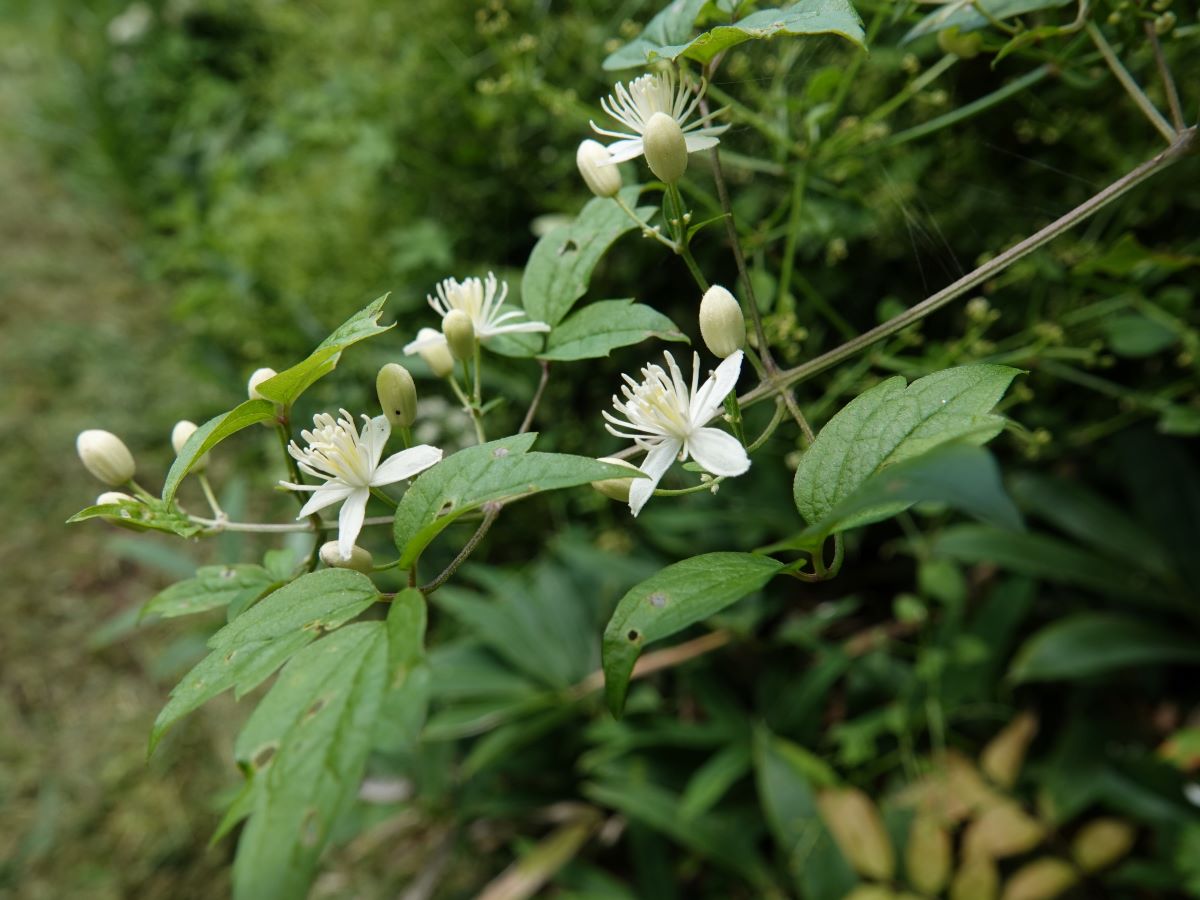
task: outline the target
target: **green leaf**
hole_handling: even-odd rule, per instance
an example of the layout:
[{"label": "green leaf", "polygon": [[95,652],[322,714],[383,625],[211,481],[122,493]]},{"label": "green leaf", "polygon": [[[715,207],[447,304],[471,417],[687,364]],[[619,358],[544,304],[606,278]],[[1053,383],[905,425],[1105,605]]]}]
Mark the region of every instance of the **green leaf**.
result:
[{"label": "green leaf", "polygon": [[1200,642],[1185,630],[1167,628],[1140,619],[1111,614],[1090,613],[1077,615],[1056,622],[1035,634],[1019,650],[1009,671],[1009,677],[1018,682],[1078,679],[1135,666],[1160,666],[1173,663],[1200,664]]},{"label": "green leaf", "polygon": [[1136,312],[1131,312],[1107,317],[1102,324],[1109,346],[1116,355],[1131,358],[1143,358],[1159,353],[1175,344],[1179,337],[1173,330],[1162,323]]},{"label": "green leaf", "polygon": [[647,50],[687,41],[691,35],[696,21],[708,0],[673,0],[650,20],[638,38],[609,55],[603,63],[603,69],[612,70],[644,65],[647,60]]},{"label": "green leaf", "polygon": [[405,493],[397,509],[394,524],[394,540],[401,553],[400,567],[405,568],[413,564],[428,545],[441,531],[464,514],[489,502],[507,501],[545,491],[575,486],[598,480],[630,476],[631,470],[585,457],[553,453],[527,452],[537,435],[530,433],[505,438],[460,451],[420,475]]},{"label": "green leaf", "polygon": [[750,748],[746,742],[728,744],[712,756],[698,768],[689,780],[681,800],[679,814],[683,819],[691,819],[702,815],[714,806],[734,784],[750,771],[752,762]]},{"label": "green leaf", "polygon": [[191,435],[178,454],[165,479],[161,497],[166,504],[172,501],[180,484],[194,463],[217,444],[241,430],[257,423],[273,420],[276,416],[274,403],[266,400],[252,399],[244,402],[230,411],[214,417],[202,425]]},{"label": "green leaf", "polygon": [[96,518],[102,518],[124,528],[135,531],[159,531],[190,538],[203,530],[203,526],[192,521],[172,502],[165,502],[152,498],[151,499],[90,506],[73,515],[66,523],[72,524]]},{"label": "green leaf", "polygon": [[327,569],[305,575],[273,593],[214,634],[207,644],[213,651],[193,668],[172,691],[169,701],[157,717],[151,733],[149,752],[153,751],[166,729],[185,715],[229,688],[236,688],[239,698],[263,681],[293,654],[325,632],[334,630],[359,614],[378,598],[378,591],[366,575],[344,569]]},{"label": "green leaf", "polygon": [[718,54],[747,41],[768,39],[777,36],[805,36],[821,34],[836,34],[864,48],[865,35],[862,23],[849,0],[806,0],[783,9],[768,9],[755,12],[733,24],[720,25],[688,41],[689,29],[671,41],[658,41],[648,32],[607,57],[602,67],[610,70],[641,66],[659,60],[674,60],[682,57],[706,64]]},{"label": "green leaf", "polygon": [[427,624],[427,608],[424,595],[414,587],[397,593],[390,604],[387,620],[388,650],[388,681],[376,724],[373,743],[375,747],[393,752],[409,747],[417,740],[425,720],[430,693],[431,674],[425,660],[425,639]]},{"label": "green leaf", "polygon": [[[951,0],[924,18],[905,35],[900,44],[907,43],[920,37],[954,27],[963,33],[987,27],[992,19],[1001,20],[1037,11],[1065,6],[1074,0]],[[979,8],[986,10],[987,16],[980,12]]]},{"label": "green leaf", "polygon": [[820,817],[816,803],[816,789],[834,786],[837,782],[836,776],[823,761],[794,744],[761,729],[755,733],[754,758],[760,803],[777,846],[783,854],[799,895],[809,900],[839,900],[847,896],[859,879],[842,855]]},{"label": "green leaf", "polygon": [[259,384],[256,389],[263,397],[289,408],[313,383],[333,371],[339,361],[341,352],[353,344],[390,330],[394,325],[380,326],[378,321],[389,295],[385,294],[347,320],[319,345],[308,358]]},{"label": "green leaf", "polygon": [[304,897],[335,821],[356,796],[371,745],[372,730],[387,680],[387,634],[382,622],[367,622],[351,625],[309,646],[294,657],[248,721],[235,743],[235,757],[252,775],[255,795],[252,813],[242,833],[233,870],[234,897],[246,900],[290,900]]},{"label": "green leaf", "polygon": [[1019,370],[1000,365],[970,365],[936,372],[906,386],[902,376],[887,379],[854,399],[828,422],[799,462],[792,488],[797,509],[809,524],[820,523],[857,491],[874,474],[886,466],[913,458],[939,445],[956,440],[976,444],[986,443],[1003,429],[1005,418],[990,412]]},{"label": "green leaf", "polygon": [[140,613],[140,619],[152,615],[167,618],[191,614],[232,604],[253,601],[278,583],[276,579],[261,566],[248,564],[225,566],[208,566],[200,568],[194,577],[177,583],[161,592],[145,604]]},{"label": "green leaf", "polygon": [[634,587],[621,599],[606,628],[603,639],[603,666],[608,704],[614,716],[619,717],[623,708],[629,679],[644,645],[673,634],[718,612],[764,586],[784,565],[768,557],[742,553],[711,553],[694,557],[669,566]]},{"label": "green leaf", "polygon": [[1052,582],[1086,587],[1104,594],[1137,601],[1165,602],[1165,595],[1145,573],[1113,560],[1110,556],[1093,553],[1053,537],[1035,532],[1019,533],[982,525],[963,525],[947,529],[934,539],[931,549],[935,556],[942,556],[968,563],[986,562]]},{"label": "green leaf", "polygon": [[1020,513],[1005,492],[995,460],[987,451],[971,445],[952,442],[913,458],[887,467],[875,473],[823,519],[789,542],[795,547],[817,547],[829,535],[890,517],[916,503],[935,502],[949,505],[986,522],[1010,529],[1021,529],[1022,523]]},{"label": "green leaf", "polygon": [[545,351],[539,354],[539,358],[550,360],[576,360],[608,356],[613,348],[631,345],[652,338],[670,341],[689,341],[670,319],[648,306],[634,303],[632,299],[596,301],[570,316],[550,333]]},{"label": "green leaf", "polygon": [[[594,198],[588,202],[575,220],[569,224],[557,227],[541,238],[533,249],[523,274],[521,296],[525,310],[531,319],[544,322],[554,327],[564,318],[576,301],[586,293],[591,274],[601,258],[619,236],[638,227],[613,199]],[[635,185],[623,189],[620,196],[631,206],[636,203],[641,187]],[[636,210],[644,221],[653,212],[653,208]]]}]

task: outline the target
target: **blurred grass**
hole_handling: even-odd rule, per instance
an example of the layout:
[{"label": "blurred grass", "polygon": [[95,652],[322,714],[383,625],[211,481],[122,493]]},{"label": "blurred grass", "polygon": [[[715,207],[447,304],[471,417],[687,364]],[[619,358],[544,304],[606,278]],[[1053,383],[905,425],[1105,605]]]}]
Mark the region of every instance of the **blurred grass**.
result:
[{"label": "blurred grass", "polygon": [[113,616],[136,607],[167,580],[164,573],[121,557],[118,530],[102,527],[65,530],[64,519],[103,489],[83,472],[74,456],[74,435],[85,427],[106,427],[126,437],[144,469],[161,471],[171,452],[161,426],[178,413],[182,398],[201,401],[174,348],[161,292],[141,281],[125,252],[127,223],[109,208],[71,194],[22,137],[31,124],[33,84],[53,61],[37,53],[25,34],[0,26],[0,203],[0,470],[7,476],[0,502],[7,528],[0,546],[0,602],[7,618],[0,640],[3,680],[0,714],[0,894],[22,898],[215,897],[227,894],[229,845],[204,849],[216,817],[212,797],[231,783],[226,758],[238,717],[219,707],[187,726],[146,768],[146,735],[175,673],[195,640],[182,628],[153,628],[128,641],[104,631]]}]

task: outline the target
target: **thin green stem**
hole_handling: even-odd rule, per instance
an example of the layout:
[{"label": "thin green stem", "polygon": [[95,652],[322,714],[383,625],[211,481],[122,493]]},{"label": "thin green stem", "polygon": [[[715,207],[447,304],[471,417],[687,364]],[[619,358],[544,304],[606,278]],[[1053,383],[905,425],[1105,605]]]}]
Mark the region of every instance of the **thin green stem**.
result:
[{"label": "thin green stem", "polygon": [[781,264],[775,308],[777,312],[782,310],[785,299],[789,294],[794,266],[796,250],[800,228],[804,194],[807,182],[808,168],[807,162],[802,162],[793,180],[785,245]]},{"label": "thin green stem", "polygon": [[724,403],[729,419],[735,435],[744,448],[747,444],[741,413],[737,401],[736,393],[732,391],[725,398]]},{"label": "thin green stem", "polygon": [[501,510],[500,504],[496,503],[491,505],[477,529],[457,556],[433,581],[419,588],[426,595],[435,591],[445,583],[472,554],[480,542],[490,529]]},{"label": "thin green stem", "polygon": [[724,480],[724,476],[717,476],[706,482],[681,489],[657,489],[653,492],[655,496],[679,496],[713,490],[713,486],[719,484]]},{"label": "thin green stem", "polygon": [[461,403],[465,411],[470,415],[474,428],[477,440],[479,444],[486,443],[486,437],[477,410],[471,400],[466,394],[458,383],[457,379],[451,374],[448,379],[454,392]]},{"label": "thin green stem", "polygon": [[[684,219],[684,211],[682,197],[676,184],[668,184],[664,199],[664,218],[668,218],[668,225],[674,227],[676,235],[675,244],[676,252],[684,261],[689,271],[702,293],[708,290],[709,285],[690,250],[687,235],[687,225]],[[668,199],[671,210],[666,209]]]},{"label": "thin green stem", "polygon": [[757,450],[766,443],[781,422],[785,414],[785,405],[781,398],[776,398],[776,408],[771,420],[758,438],[747,447],[747,452],[751,454]]},{"label": "thin green stem", "polygon": [[214,516],[218,521],[227,518],[218,501],[207,477],[205,473],[198,473],[198,479],[205,497]]},{"label": "thin green stem", "polygon": [[[322,521],[316,527],[309,521],[290,523],[247,523],[189,515],[188,520],[209,529],[215,534],[223,531],[249,533],[274,534],[325,532],[336,530],[339,523]],[[364,519],[364,526],[392,525],[394,521],[394,516],[379,516]]]},{"label": "thin green stem", "polygon": [[371,487],[370,490],[371,495],[383,502],[391,508],[395,510],[398,506],[398,502],[377,487]]},{"label": "thin green stem", "polygon": [[550,363],[545,360],[539,360],[541,371],[539,382],[524,418],[518,430],[517,434],[523,434],[529,431],[532,426],[534,418],[548,382],[550,371]]},{"label": "thin green stem", "polygon": [[407,449],[413,447],[413,438],[411,429],[406,426],[399,426],[399,431],[403,445]]},{"label": "thin green stem", "polygon": [[1150,122],[1169,143],[1173,143],[1178,133],[1162,115],[1117,57],[1110,44],[1093,22],[1089,22],[1085,27],[1086,32],[1102,55],[1107,65]]},{"label": "thin green stem", "polygon": [[665,237],[658,226],[652,226],[638,216],[635,211],[625,201],[619,194],[612,198],[631,220],[640,226],[643,237],[653,238],[668,248],[673,252],[677,252],[678,249],[674,241]]},{"label": "thin green stem", "polygon": [[1182,131],[1185,127],[1185,122],[1175,82],[1166,61],[1158,34],[1153,22],[1147,21],[1143,24],[1148,40],[1152,46],[1174,128],[1178,131]]},{"label": "thin green stem", "polygon": [[777,394],[856,355],[868,347],[917,322],[1000,273],[1014,263],[1077,225],[1187,154],[1193,147],[1198,132],[1195,126],[1179,133],[1170,146],[1042,229],[916,305],[863,334],[801,365],[782,372],[774,382],[761,385],[739,398],[743,408]]}]

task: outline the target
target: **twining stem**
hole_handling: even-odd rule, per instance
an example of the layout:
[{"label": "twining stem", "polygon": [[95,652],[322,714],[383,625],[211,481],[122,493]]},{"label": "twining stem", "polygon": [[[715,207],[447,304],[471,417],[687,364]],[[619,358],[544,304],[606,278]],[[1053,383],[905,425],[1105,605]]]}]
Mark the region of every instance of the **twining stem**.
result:
[{"label": "twining stem", "polygon": [[769,439],[780,423],[785,413],[785,406],[781,398],[776,398],[776,407],[772,418],[764,430],[757,439],[747,447],[747,453],[753,453],[758,449]]},{"label": "twining stem", "polygon": [[532,426],[534,417],[536,413],[549,379],[550,367],[549,361],[539,360],[541,371],[539,382],[524,418],[517,433],[523,434],[529,431]]},{"label": "twining stem", "polygon": [[740,403],[743,408],[783,392],[789,387],[814,376],[861,352],[868,347],[919,321],[959,297],[971,291],[1025,256],[1056,238],[1187,154],[1196,142],[1198,128],[1194,126],[1178,133],[1169,147],[1137,167],[1049,225],[914,306],[859,336],[805,363],[780,373],[773,383],[764,383],[741,396]]},{"label": "twining stem", "polygon": [[678,496],[708,491],[712,491],[714,486],[719,484],[724,480],[724,476],[717,476],[706,482],[679,489],[668,489],[658,488],[653,491],[654,496]]},{"label": "twining stem", "polygon": [[398,505],[397,501],[388,495],[379,488],[375,487],[371,487],[369,490],[372,495],[393,509],[397,509]]},{"label": "twining stem", "polygon": [[1158,110],[1132,76],[1125,68],[1117,57],[1111,46],[1093,22],[1086,24],[1086,32],[1102,55],[1107,65],[1151,123],[1170,144],[1174,142],[1177,132]]},{"label": "twining stem", "polygon": [[501,511],[501,505],[496,503],[490,505],[477,529],[454,560],[432,581],[420,587],[421,592],[428,595],[442,586],[472,554],[480,542],[488,532]]},{"label": "twining stem", "polygon": [[1177,131],[1182,131],[1185,127],[1182,110],[1175,82],[1166,61],[1158,34],[1153,22],[1148,21],[1144,23],[1147,37],[1153,49],[1160,77],[1162,81],[1173,125]]},{"label": "twining stem", "polygon": [[215,494],[207,477],[204,473],[199,473],[198,479],[205,497],[216,520],[219,521],[227,518],[226,514],[220,506]]},{"label": "twining stem", "polygon": [[643,236],[653,238],[667,247],[673,252],[677,252],[677,246],[674,241],[665,237],[657,227],[651,226],[637,215],[634,211],[619,194],[613,197],[620,208],[625,212],[627,216],[640,226]]}]

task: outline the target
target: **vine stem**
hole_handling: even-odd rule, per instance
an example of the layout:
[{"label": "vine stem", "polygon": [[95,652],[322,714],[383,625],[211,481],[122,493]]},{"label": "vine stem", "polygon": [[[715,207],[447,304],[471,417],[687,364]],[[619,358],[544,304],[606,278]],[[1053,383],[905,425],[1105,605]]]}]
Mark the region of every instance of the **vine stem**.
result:
[{"label": "vine stem", "polygon": [[498,503],[486,504],[487,510],[478,528],[451,563],[432,581],[420,587],[421,592],[427,595],[435,591],[448,581],[458,569],[471,555],[488,532],[501,511],[502,505]]},{"label": "vine stem", "polygon": [[536,413],[548,382],[550,371],[550,362],[545,360],[539,360],[541,368],[541,374],[539,382],[524,418],[517,433],[523,434],[529,431],[532,426],[534,417]]},{"label": "vine stem", "polygon": [[861,352],[868,347],[917,322],[993,277],[1030,253],[1061,235],[1190,152],[1197,140],[1197,128],[1193,126],[1180,132],[1166,149],[1134,169],[1055,221],[914,306],[863,334],[805,363],[780,373],[773,383],[763,383],[739,398],[743,408],[785,391],[791,386],[814,376]]},{"label": "vine stem", "polygon": [[[311,520],[293,523],[257,523],[235,522],[226,519],[208,518],[188,514],[189,521],[209,529],[216,533],[223,531],[253,533],[274,534],[316,532],[326,532],[338,529],[337,522],[326,522],[320,519],[318,525],[314,526]],[[380,516],[364,518],[364,526],[391,525],[394,520],[394,516]]]},{"label": "vine stem", "polygon": [[1107,65],[1150,122],[1169,143],[1174,143],[1178,133],[1161,114],[1117,57],[1111,46],[1100,30],[1090,21],[1084,29],[1102,55]]},{"label": "vine stem", "polygon": [[1152,22],[1148,21],[1144,23],[1146,33],[1153,50],[1166,97],[1174,128],[1178,131],[1182,131],[1186,127],[1176,86],[1174,79],[1167,64],[1157,30]]}]

